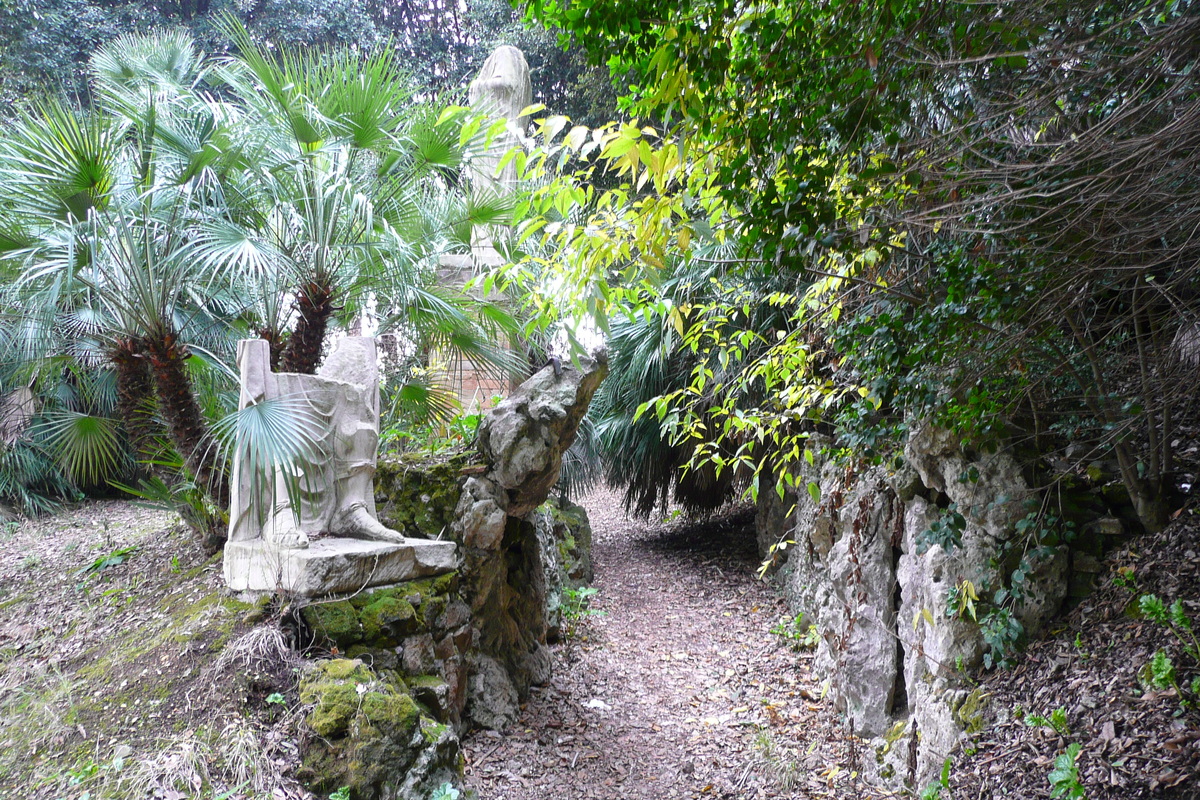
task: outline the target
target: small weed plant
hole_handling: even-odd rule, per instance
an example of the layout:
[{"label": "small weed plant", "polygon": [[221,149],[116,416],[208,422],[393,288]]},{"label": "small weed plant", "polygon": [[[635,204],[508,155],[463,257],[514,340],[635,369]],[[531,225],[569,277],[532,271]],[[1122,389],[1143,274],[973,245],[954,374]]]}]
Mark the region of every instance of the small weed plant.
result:
[{"label": "small weed plant", "polygon": [[1065,737],[1070,735],[1070,729],[1065,708],[1060,707],[1053,710],[1048,717],[1035,714],[1028,714],[1024,716],[1024,721],[1027,726],[1049,728],[1059,735]]},{"label": "small weed plant", "polygon": [[[1180,599],[1176,599],[1168,605],[1154,594],[1144,594],[1138,598],[1138,611],[1142,617],[1167,629],[1174,637],[1190,663],[1190,667],[1184,667],[1184,671],[1193,671],[1200,668],[1200,644],[1192,621],[1188,616]],[[1143,665],[1138,674],[1139,682],[1145,690],[1162,690],[1173,689],[1180,695],[1184,706],[1195,704],[1200,696],[1200,675],[1194,677],[1187,689],[1192,696],[1191,700],[1183,697],[1184,689],[1180,684],[1180,670],[1170,656],[1163,650],[1157,650],[1147,664]]]},{"label": "small weed plant", "polygon": [[1112,578],[1112,584],[1117,587],[1133,593],[1137,593],[1138,587],[1135,572],[1135,568],[1131,566],[1124,566],[1117,569]]},{"label": "small weed plant", "polygon": [[577,589],[570,588],[564,589],[561,608],[564,617],[571,621],[579,620],[587,616],[602,615],[606,612],[591,608],[592,599],[599,593],[599,589],[592,587],[581,587]]},{"label": "small weed plant", "polygon": [[459,800],[461,795],[460,791],[448,782],[436,788],[430,798],[430,800]]},{"label": "small weed plant", "polygon": [[98,557],[90,564],[78,570],[75,575],[85,578],[101,574],[106,570],[124,563],[129,560],[136,551],[136,546],[128,546],[111,550],[108,554]]},{"label": "small weed plant", "polygon": [[1168,629],[1179,642],[1184,652],[1200,665],[1200,642],[1197,638],[1192,622],[1185,612],[1182,601],[1177,599],[1168,606],[1154,594],[1146,594],[1139,598],[1139,611],[1143,617]]},{"label": "small weed plant", "polygon": [[929,783],[922,791],[920,795],[920,800],[940,800],[951,797],[950,777],[952,765],[952,760],[948,757],[944,762],[938,779]]},{"label": "small weed plant", "polygon": [[794,651],[808,650],[816,647],[819,643],[821,638],[817,627],[812,624],[803,626],[803,615],[798,615],[789,621],[782,621],[771,628],[770,632],[779,637]]},{"label": "small weed plant", "polygon": [[573,640],[578,634],[580,626],[585,618],[593,616],[604,616],[606,612],[591,607],[591,603],[599,592],[596,587],[565,588],[560,608],[564,622],[563,629],[565,638],[569,641]]},{"label": "small weed plant", "polygon": [[797,753],[793,750],[779,745],[769,729],[763,728],[758,731],[754,741],[754,749],[780,790],[790,792],[800,784],[804,774],[803,770],[796,757]]},{"label": "small weed plant", "polygon": [[1048,777],[1051,788],[1051,798],[1065,798],[1069,800],[1086,800],[1086,793],[1081,783],[1077,760],[1082,749],[1080,744],[1072,743],[1055,759],[1054,766]]}]

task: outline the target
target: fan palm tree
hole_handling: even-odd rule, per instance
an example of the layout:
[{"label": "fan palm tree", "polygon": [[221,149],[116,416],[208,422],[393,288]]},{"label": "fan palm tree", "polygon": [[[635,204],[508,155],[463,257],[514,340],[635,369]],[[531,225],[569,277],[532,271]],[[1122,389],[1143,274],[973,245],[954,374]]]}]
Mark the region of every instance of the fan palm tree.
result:
[{"label": "fan palm tree", "polygon": [[[243,55],[217,63],[200,59],[182,33],[122,37],[93,58],[94,109],[86,114],[58,105],[45,106],[23,118],[0,142],[0,256],[11,279],[3,326],[28,373],[89,343],[91,366],[114,375],[110,423],[118,419],[143,459],[158,451],[164,429],[190,474],[222,506],[228,490],[210,427],[229,403],[206,406],[195,382],[199,364],[224,365],[224,387],[230,387],[233,341],[248,334],[266,337],[284,370],[315,372],[332,323],[346,324],[372,306],[385,323],[430,346],[505,366],[490,330],[511,323],[495,307],[484,308],[437,282],[437,258],[454,247],[468,248],[472,212],[494,222],[496,213],[467,203],[458,177],[464,151],[455,119],[443,120],[411,101],[411,88],[389,54],[291,53],[268,59],[239,27],[230,30]],[[108,437],[94,436],[93,477],[118,467]],[[87,320],[87,338],[63,320]],[[288,457],[275,441],[271,457]],[[277,439],[284,427],[263,428]]]},{"label": "fan palm tree", "polygon": [[[785,288],[787,279],[770,273],[731,273],[726,266],[738,259],[734,244],[699,241],[690,258],[677,264],[659,291],[665,303],[656,311],[614,320],[608,340],[609,373],[593,401],[591,412],[607,484],[623,490],[626,509],[642,517],[665,511],[672,501],[691,514],[708,513],[735,499],[749,477],[735,466],[717,470],[711,463],[690,464],[698,446],[711,446],[711,442],[690,437],[682,442],[665,432],[653,413],[637,415],[638,407],[656,398],[689,387],[695,371],[704,369],[711,376],[709,386],[729,385],[741,362],[735,359],[723,360],[721,352],[703,353],[688,348],[666,309],[714,302],[731,295],[743,296],[735,305],[749,309],[742,318],[730,313],[727,323],[747,332],[781,331],[790,326],[787,314],[765,302],[745,303],[745,293],[761,298]],[[686,401],[701,414],[715,402],[713,394],[696,394]],[[742,407],[753,408],[763,401],[753,385],[742,394]],[[732,463],[732,453],[721,453]],[[714,431],[716,421],[705,428]],[[681,317],[679,325],[691,324]],[[756,357],[754,349],[745,358]]]}]

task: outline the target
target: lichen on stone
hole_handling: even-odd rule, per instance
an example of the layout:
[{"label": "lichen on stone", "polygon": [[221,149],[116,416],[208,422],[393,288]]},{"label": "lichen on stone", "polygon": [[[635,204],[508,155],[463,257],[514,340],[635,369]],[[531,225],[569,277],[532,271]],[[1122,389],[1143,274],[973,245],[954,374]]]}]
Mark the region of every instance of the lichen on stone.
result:
[{"label": "lichen on stone", "polygon": [[954,718],[962,727],[967,734],[979,733],[984,727],[989,695],[980,688],[976,688],[964,697],[963,701],[954,711]]}]

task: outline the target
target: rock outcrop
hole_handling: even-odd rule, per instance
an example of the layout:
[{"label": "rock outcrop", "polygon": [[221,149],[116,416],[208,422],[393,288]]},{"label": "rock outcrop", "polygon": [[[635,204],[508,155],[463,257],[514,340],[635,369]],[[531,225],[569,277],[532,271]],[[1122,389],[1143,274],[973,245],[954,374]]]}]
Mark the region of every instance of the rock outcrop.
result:
[{"label": "rock outcrop", "polygon": [[594,358],[580,358],[579,369],[569,364],[546,366],[485,415],[480,427],[479,450],[489,469],[466,480],[456,510],[453,536],[462,546],[464,589],[474,616],[478,641],[473,674],[486,677],[473,682],[467,715],[491,727],[502,727],[516,718],[512,697],[525,698],[531,685],[544,683],[550,676],[550,656],[545,647],[550,630],[547,624],[548,580],[553,583],[558,572],[539,538],[537,522],[530,514],[545,501],[558,478],[563,453],[571,446],[594,392],[608,371],[603,351]]},{"label": "rock outcrop", "polygon": [[[801,468],[795,493],[762,493],[758,510],[758,540],[764,556],[779,541],[789,541],[779,577],[801,625],[815,625],[821,636],[813,669],[830,681],[830,694],[856,734],[872,740],[874,758],[867,758],[867,771],[887,784],[920,788],[935,776],[943,763],[980,724],[987,704],[966,677],[985,660],[990,645],[973,611],[1003,606],[1028,636],[1040,632],[1061,607],[1082,571],[1089,581],[1102,530],[1116,512],[1105,504],[1101,486],[1076,492],[1062,504],[1076,510],[1081,534],[1069,546],[1055,537],[1029,538],[1039,499],[1016,459],[1006,452],[970,453],[947,431],[928,425],[911,431],[900,468],[864,467],[818,460]],[[995,603],[997,592],[1019,596],[1019,600]],[[980,597],[972,610],[965,601],[973,590]],[[806,491],[807,484],[817,484],[820,493]]]},{"label": "rock outcrop", "polygon": [[452,727],[430,715],[427,708],[414,697],[420,692],[395,672],[371,667],[359,659],[335,659],[316,662],[300,680],[300,698],[307,711],[307,724],[312,733],[302,744],[300,778],[322,797],[347,786],[354,797],[364,800],[425,800],[439,786],[459,780],[461,758],[457,738]]},{"label": "rock outcrop", "polygon": [[511,516],[523,516],[545,501],[558,478],[563,454],[573,441],[593,395],[607,373],[607,355],[601,350],[594,358],[580,357],[579,368],[556,363],[545,367],[525,382],[510,396],[486,414],[480,426],[479,445],[483,457],[492,466],[487,477],[508,493],[507,513]]},{"label": "rock outcrop", "polygon": [[525,382],[512,396],[487,413],[481,424],[479,454],[462,453],[440,462],[424,463],[407,459],[384,460],[378,469],[376,500],[383,522],[411,537],[445,537],[458,545],[461,598],[471,617],[472,640],[468,662],[469,682],[464,720],[483,727],[502,728],[516,720],[519,702],[527,696],[530,687],[550,679],[550,658],[545,643],[557,635],[562,592],[591,581],[590,530],[583,508],[546,499],[556,482],[563,452],[571,446],[584,413],[607,368],[603,353],[595,358],[582,358],[578,369],[572,365],[548,366]]},{"label": "rock outcrop", "polygon": [[544,615],[548,640],[555,641],[560,637],[562,625],[562,609],[565,593],[569,590],[576,590],[591,583],[593,579],[591,556],[591,528],[586,511],[583,507],[560,498],[551,498],[537,512],[535,521],[546,588]]}]

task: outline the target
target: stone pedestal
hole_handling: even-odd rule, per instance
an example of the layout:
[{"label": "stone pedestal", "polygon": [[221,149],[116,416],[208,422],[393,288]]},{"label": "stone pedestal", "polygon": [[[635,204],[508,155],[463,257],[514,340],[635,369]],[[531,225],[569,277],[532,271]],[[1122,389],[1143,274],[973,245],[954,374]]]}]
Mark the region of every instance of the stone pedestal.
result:
[{"label": "stone pedestal", "polygon": [[316,539],[306,548],[278,548],[262,538],[227,542],[224,553],[224,577],[230,589],[236,592],[246,591],[283,592],[306,597],[358,591],[364,587],[385,585],[448,572],[455,568],[455,543],[448,541],[409,539],[402,544],[338,538]]}]

